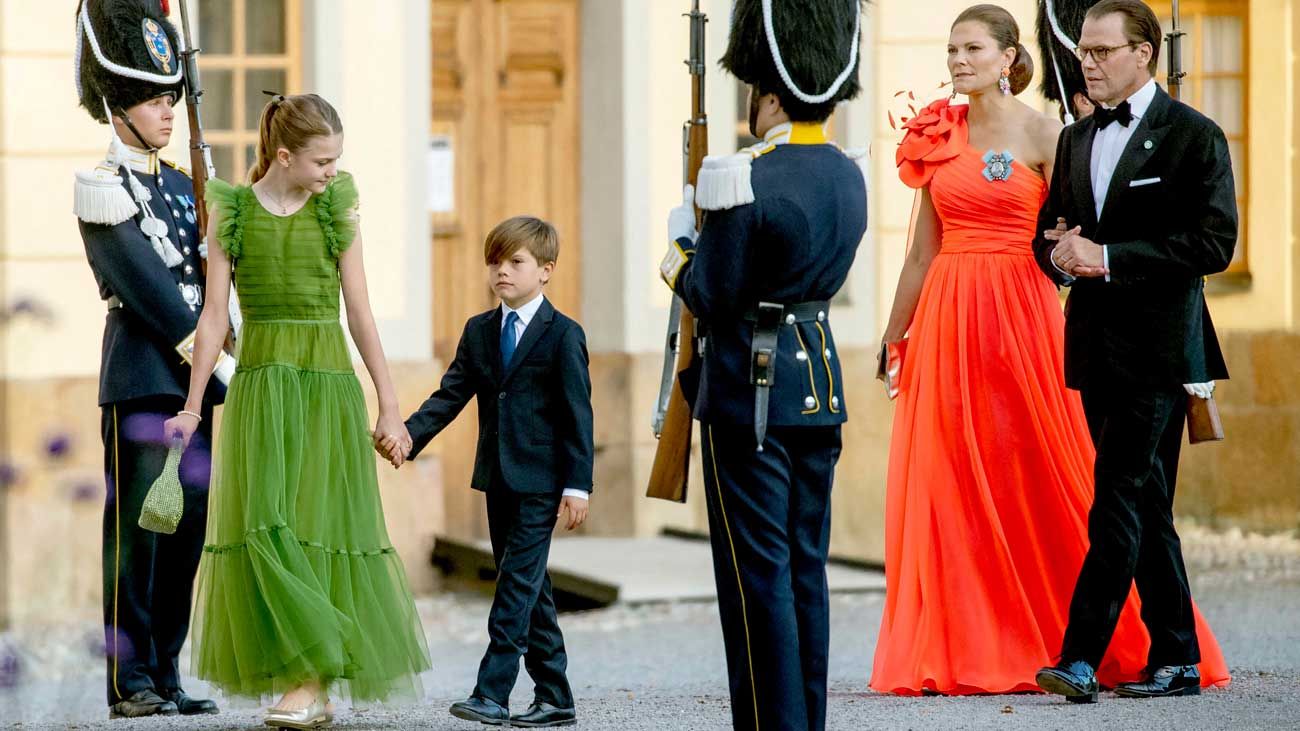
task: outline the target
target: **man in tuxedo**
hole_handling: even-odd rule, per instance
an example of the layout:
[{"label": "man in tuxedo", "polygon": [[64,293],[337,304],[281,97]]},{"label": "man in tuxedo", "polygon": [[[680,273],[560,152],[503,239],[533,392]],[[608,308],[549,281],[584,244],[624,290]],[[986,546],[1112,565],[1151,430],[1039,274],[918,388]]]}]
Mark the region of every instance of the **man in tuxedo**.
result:
[{"label": "man in tuxedo", "polygon": [[1078,48],[1089,96],[1099,104],[1094,114],[1062,131],[1049,196],[1041,211],[1035,254],[1041,269],[1058,284],[1073,287],[1066,307],[1065,374],[1068,387],[1080,390],[1096,451],[1094,504],[1089,515],[1089,548],[1075,588],[1059,662],[1038,672],[1039,686],[1076,702],[1095,702],[1098,688],[1095,675],[1134,579],[1142,602],[1142,618],[1151,635],[1147,679],[1116,688],[1125,697],[1199,694],[1199,652],[1189,587],[1172,510],[1187,394],[1205,394],[1227,372],[1205,302],[1203,277],[1226,269],[1232,258],[1238,230],[1233,177],[1225,135],[1214,122],[1171,98],[1154,83],[1162,32],[1154,13],[1139,0],[1103,0],[1088,10]]}]

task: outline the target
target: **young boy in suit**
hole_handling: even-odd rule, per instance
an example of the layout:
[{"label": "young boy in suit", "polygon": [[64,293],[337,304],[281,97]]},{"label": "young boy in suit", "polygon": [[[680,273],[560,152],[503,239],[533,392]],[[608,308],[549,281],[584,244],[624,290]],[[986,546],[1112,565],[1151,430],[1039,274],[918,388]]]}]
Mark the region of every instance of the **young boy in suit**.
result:
[{"label": "young boy in suit", "polygon": [[[576,718],[573,696],[565,674],[567,661],[546,566],[552,531],[560,518],[571,531],[585,521],[593,474],[593,428],[588,357],[584,332],[578,324],[555,309],[542,294],[559,256],[556,230],[542,219],[520,216],[502,222],[487,235],[484,250],[490,285],[502,304],[467,321],[455,356],[439,387],[406,422],[411,439],[406,456],[401,444],[388,444],[395,464],[414,457],[477,396],[480,432],[471,486],[486,493],[490,534],[498,575],[489,621],[489,646],[480,665],[476,688],[468,699],[451,705],[451,715],[466,720],[531,727],[570,725]],[[535,684],[535,701],[523,715],[510,716],[507,703],[516,680],[521,655]]]}]

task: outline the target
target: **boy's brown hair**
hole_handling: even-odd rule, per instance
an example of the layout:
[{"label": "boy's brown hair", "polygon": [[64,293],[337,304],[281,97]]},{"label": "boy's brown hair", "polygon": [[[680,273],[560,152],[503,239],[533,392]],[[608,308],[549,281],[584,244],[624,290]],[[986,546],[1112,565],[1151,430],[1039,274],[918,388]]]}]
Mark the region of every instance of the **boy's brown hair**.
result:
[{"label": "boy's brown hair", "polygon": [[531,216],[515,216],[499,223],[486,237],[484,248],[485,263],[490,265],[504,261],[521,248],[525,249],[542,265],[556,262],[559,254],[559,241],[557,232],[551,224],[539,218]]}]

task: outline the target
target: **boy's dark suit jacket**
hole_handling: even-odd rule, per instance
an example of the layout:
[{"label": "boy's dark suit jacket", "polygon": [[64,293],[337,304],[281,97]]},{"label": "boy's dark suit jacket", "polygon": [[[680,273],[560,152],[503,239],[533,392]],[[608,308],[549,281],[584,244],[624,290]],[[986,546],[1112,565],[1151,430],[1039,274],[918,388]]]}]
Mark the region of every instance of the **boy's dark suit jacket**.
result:
[{"label": "boy's dark suit jacket", "polygon": [[1068,387],[1079,389],[1089,386],[1160,388],[1227,378],[1228,373],[1203,295],[1203,276],[1224,270],[1231,263],[1238,230],[1235,190],[1227,140],[1215,123],[1159,88],[1119,160],[1110,183],[1100,221],[1096,215],[1091,179],[1091,153],[1097,125],[1091,116],[1067,127],[1061,134],[1048,198],[1040,212],[1034,250],[1041,269],[1058,284],[1067,283],[1048,258],[1056,245],[1041,233],[1056,226],[1057,216],[1082,227],[1081,235],[1108,247],[1111,282],[1099,278],[1074,280],[1066,308],[1065,374]]},{"label": "boy's dark suit jacket", "polygon": [[414,445],[410,458],[415,458],[431,439],[450,423],[474,396],[478,398],[479,434],[471,487],[485,491],[499,486],[520,493],[557,493],[570,488],[590,492],[593,486],[593,424],[587,347],[582,327],[544,300],[521,338],[508,368],[502,368],[500,352],[502,313],[500,306],[468,320],[453,360],[438,388],[406,422]]}]

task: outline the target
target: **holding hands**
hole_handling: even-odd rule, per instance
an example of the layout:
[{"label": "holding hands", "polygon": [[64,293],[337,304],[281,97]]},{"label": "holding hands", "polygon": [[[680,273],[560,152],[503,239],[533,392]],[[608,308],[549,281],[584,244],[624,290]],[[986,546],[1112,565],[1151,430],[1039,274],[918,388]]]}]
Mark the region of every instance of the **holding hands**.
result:
[{"label": "holding hands", "polygon": [[403,421],[389,413],[381,412],[372,435],[375,450],[392,464],[394,468],[399,468],[409,456],[413,447],[413,441]]},{"label": "holding hands", "polygon": [[1068,275],[1077,278],[1092,278],[1108,276],[1110,272],[1104,265],[1104,255],[1102,246],[1080,235],[1081,226],[1069,228],[1064,218],[1058,218],[1056,228],[1044,230],[1044,237],[1050,241],[1056,241],[1057,245],[1051,254],[1051,258],[1056,267]]}]

